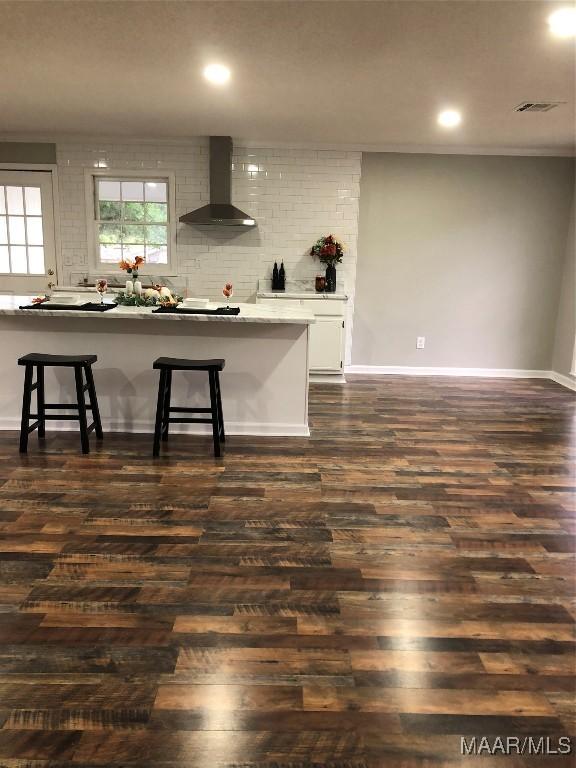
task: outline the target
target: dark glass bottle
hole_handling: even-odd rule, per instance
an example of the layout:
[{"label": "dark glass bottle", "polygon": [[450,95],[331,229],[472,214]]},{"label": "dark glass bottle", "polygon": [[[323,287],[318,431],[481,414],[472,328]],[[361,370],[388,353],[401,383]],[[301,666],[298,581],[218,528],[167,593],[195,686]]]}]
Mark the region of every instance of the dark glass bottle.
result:
[{"label": "dark glass bottle", "polygon": [[278,290],[279,284],[279,273],[277,263],[275,261],[272,273],[272,289],[273,291]]},{"label": "dark glass bottle", "polygon": [[282,291],[286,290],[285,289],[285,271],[283,262],[282,260],[278,275],[278,283],[279,281],[278,289]]}]

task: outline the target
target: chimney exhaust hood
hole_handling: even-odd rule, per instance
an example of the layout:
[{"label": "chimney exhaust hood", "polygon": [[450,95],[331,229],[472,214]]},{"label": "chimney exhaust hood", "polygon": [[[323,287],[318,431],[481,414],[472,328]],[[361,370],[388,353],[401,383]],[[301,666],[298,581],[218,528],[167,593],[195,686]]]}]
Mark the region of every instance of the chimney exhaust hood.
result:
[{"label": "chimney exhaust hood", "polygon": [[193,225],[208,225],[254,227],[257,222],[250,216],[231,204],[232,138],[227,136],[211,136],[209,148],[210,176],[210,203],[200,208],[181,216],[178,221]]}]

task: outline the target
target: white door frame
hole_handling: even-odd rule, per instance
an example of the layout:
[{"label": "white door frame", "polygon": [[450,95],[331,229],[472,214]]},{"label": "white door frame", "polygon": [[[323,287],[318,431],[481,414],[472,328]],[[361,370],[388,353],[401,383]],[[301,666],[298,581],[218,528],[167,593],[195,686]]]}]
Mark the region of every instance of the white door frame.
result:
[{"label": "white door frame", "polygon": [[[52,199],[54,230],[54,243],[55,273],[53,282],[58,284],[60,275],[62,274],[62,262],[60,228],[59,182],[58,175],[58,164],[21,163],[16,163],[0,162],[0,171],[18,171],[27,172],[42,171],[50,173],[52,189]],[[2,289],[0,285],[0,294]]]}]

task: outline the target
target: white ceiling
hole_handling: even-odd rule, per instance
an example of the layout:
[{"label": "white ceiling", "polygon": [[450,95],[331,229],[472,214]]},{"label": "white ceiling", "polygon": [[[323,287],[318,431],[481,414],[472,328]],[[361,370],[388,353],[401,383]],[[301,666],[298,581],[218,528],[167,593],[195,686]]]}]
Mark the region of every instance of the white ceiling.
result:
[{"label": "white ceiling", "polygon": [[[173,138],[225,133],[249,141],[367,145],[374,147],[471,147],[569,150],[574,144],[574,40],[553,39],[545,21],[551,11],[567,3],[505,0],[342,2],[122,2],[0,2],[0,132],[30,137],[63,134]],[[211,87],[201,76],[204,64],[222,61],[232,69],[232,79],[226,88]],[[554,100],[568,103],[546,114],[517,114],[512,109],[523,100]],[[461,127],[450,132],[437,127],[434,116],[443,106],[460,108],[465,119]]]}]

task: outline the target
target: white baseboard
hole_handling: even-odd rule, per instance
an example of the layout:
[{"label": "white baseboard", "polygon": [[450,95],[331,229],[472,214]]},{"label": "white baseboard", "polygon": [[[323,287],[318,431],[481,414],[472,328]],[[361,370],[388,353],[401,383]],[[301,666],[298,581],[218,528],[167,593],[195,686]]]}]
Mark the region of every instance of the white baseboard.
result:
[{"label": "white baseboard", "polygon": [[382,375],[434,376],[464,376],[493,378],[551,378],[551,372],[538,370],[518,369],[450,367],[391,366],[351,365],[346,367],[346,373],[353,374]]},{"label": "white baseboard", "polygon": [[310,373],[309,376],[309,383],[334,384],[342,384],[346,383],[345,375],[341,374],[314,374]]},{"label": "white baseboard", "polygon": [[350,365],[345,368],[346,374],[383,375],[429,376],[445,376],[491,378],[526,378],[549,379],[576,392],[576,377],[567,376],[558,372],[526,369],[502,369],[480,368],[394,366]]},{"label": "white baseboard", "polygon": [[[249,436],[280,437],[310,437],[310,431],[308,425],[273,423],[245,423],[227,422],[225,426],[227,435],[234,436],[244,435]],[[104,432],[145,433],[152,434],[154,430],[154,422],[142,421],[123,422],[103,418],[102,425]],[[195,424],[178,424],[170,426],[170,432],[176,434],[194,434],[207,436],[212,434],[211,425]],[[78,431],[78,424],[73,421],[62,421],[54,420],[49,422],[47,426],[48,430],[65,431]],[[0,431],[7,430],[12,430],[16,431],[20,429],[20,420],[13,418],[2,418],[0,422]]]},{"label": "white baseboard", "polygon": [[550,378],[557,383],[571,390],[576,391],[576,376],[569,376],[562,374],[558,372],[552,371],[550,374]]}]

